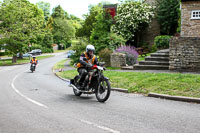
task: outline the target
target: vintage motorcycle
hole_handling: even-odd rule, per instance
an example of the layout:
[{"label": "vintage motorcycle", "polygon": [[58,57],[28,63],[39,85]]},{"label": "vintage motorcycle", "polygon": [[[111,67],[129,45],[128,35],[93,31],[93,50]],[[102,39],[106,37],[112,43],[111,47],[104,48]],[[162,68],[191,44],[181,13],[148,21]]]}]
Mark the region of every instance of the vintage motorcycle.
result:
[{"label": "vintage motorcycle", "polygon": [[79,81],[80,79],[80,75],[76,75],[73,80],[72,78],[70,81],[70,85],[69,86],[73,88],[73,91],[76,96],[81,96],[83,94],[95,94],[98,101],[101,102],[105,102],[109,97],[111,92],[111,88],[110,83],[108,78],[103,75],[103,71],[107,70],[103,66],[103,65],[98,66],[96,65],[91,66],[93,67],[87,68],[88,73],[85,78],[85,82],[88,84],[83,88],[85,89],[80,89],[80,85]]}]

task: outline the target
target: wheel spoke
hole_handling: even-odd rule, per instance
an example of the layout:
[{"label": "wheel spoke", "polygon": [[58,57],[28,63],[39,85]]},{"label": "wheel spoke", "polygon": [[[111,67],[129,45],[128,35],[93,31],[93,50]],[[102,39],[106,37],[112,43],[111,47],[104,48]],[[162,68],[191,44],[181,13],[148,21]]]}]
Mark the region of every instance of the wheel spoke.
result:
[{"label": "wheel spoke", "polygon": [[[102,81],[99,86],[98,90],[98,94],[99,98],[103,99],[103,97],[104,99],[107,94],[107,83],[104,82],[106,81]],[[101,90],[102,88],[103,90]],[[103,93],[101,92],[103,91]]]}]

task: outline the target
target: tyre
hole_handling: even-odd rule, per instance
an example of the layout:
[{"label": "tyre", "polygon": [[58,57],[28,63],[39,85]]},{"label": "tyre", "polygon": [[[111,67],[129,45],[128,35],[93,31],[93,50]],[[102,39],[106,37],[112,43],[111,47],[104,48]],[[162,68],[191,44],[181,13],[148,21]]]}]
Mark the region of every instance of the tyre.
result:
[{"label": "tyre", "polygon": [[31,66],[31,69],[30,69],[33,74],[34,69],[33,71],[33,66]]},{"label": "tyre", "polygon": [[[80,80],[80,76],[76,76],[74,79],[74,84],[77,88],[79,82],[78,81]],[[82,92],[78,92],[77,90],[73,88],[73,93],[74,91],[75,96],[81,96]]]},{"label": "tyre", "polygon": [[99,102],[105,102],[109,97],[111,92],[111,88],[110,83],[107,79],[106,81],[102,81],[99,83],[97,91],[95,93],[96,97]]}]

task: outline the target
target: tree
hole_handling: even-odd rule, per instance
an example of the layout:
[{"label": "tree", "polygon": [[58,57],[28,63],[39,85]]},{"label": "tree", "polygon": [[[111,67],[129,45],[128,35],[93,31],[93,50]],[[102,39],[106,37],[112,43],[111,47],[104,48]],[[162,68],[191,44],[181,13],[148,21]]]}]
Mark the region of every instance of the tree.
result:
[{"label": "tree", "polygon": [[82,29],[82,25],[84,21],[77,17],[73,15],[70,15],[70,17],[68,19],[75,29],[76,33],[81,27]]},{"label": "tree", "polygon": [[161,29],[161,34],[172,35],[174,35],[176,32],[177,28],[179,24],[180,14],[180,0],[157,0],[157,19],[160,25]]},{"label": "tree", "polygon": [[45,34],[42,44],[42,46],[48,48],[52,48],[53,40],[53,36],[52,32],[48,29],[45,30]]},{"label": "tree", "polygon": [[[52,21],[53,19],[52,27],[52,31],[54,43],[58,44],[59,45],[63,45],[65,48],[67,44],[68,44],[71,39],[75,37],[75,29],[71,21],[66,18],[70,17],[66,14],[68,13],[64,11],[60,5],[55,8],[54,9],[52,15]],[[49,26],[52,24],[50,23],[47,25]]]},{"label": "tree", "polygon": [[92,33],[90,37],[91,40],[98,40],[101,36],[106,35],[106,37],[109,32],[110,34],[110,30],[112,25],[112,19],[109,13],[106,13],[106,12],[102,10],[96,17],[96,21],[97,19],[96,23],[92,24],[94,25],[93,31],[92,29]]},{"label": "tree", "polygon": [[38,2],[35,4],[39,7],[38,8],[42,9],[44,14],[45,20],[45,21],[49,21],[48,20],[50,16],[50,3],[42,1]]},{"label": "tree", "polygon": [[53,28],[53,32],[52,30],[54,41],[54,43],[59,44],[61,44],[66,45],[70,39],[75,37],[75,29],[72,24],[68,20],[64,19],[56,18],[58,19],[54,19]]},{"label": "tree", "polygon": [[102,9],[102,4],[100,4],[96,6],[91,6],[89,10],[89,14],[87,15],[85,15],[85,21],[82,27],[83,28],[81,28],[77,31],[76,36],[81,37],[85,37],[89,39],[90,36],[94,27],[93,23],[94,24],[97,20],[96,17],[99,13],[100,12],[104,9]]},{"label": "tree", "polygon": [[53,9],[53,12],[51,16],[54,18],[58,18],[65,19],[65,14],[67,14],[62,8],[59,4],[58,6]]},{"label": "tree", "polygon": [[109,47],[109,45],[106,41],[105,43],[105,38],[107,38],[109,36],[111,27],[112,25],[112,19],[109,13],[108,13],[103,10],[102,9],[96,17],[96,21],[97,20],[94,24],[93,22],[94,27],[91,34],[90,39],[91,43],[94,44],[97,50],[97,52],[104,48]]},{"label": "tree", "polygon": [[6,44],[5,47],[13,57],[13,63],[17,62],[16,54],[19,53],[17,52],[22,53],[27,46],[28,48],[28,45],[31,39],[35,38],[37,34],[41,31],[43,24],[44,19],[43,12],[37,8],[38,7],[25,0],[7,0],[3,2],[1,7],[0,8],[0,22],[1,20],[0,27],[0,33],[3,37],[0,39],[0,43],[2,44]]},{"label": "tree", "polygon": [[153,7],[147,4],[135,1],[125,1],[125,2],[118,6],[116,18],[115,16],[115,24],[113,27],[113,31],[127,40],[132,41],[134,41],[134,37],[136,33],[145,28],[149,23],[153,17],[154,16]]}]

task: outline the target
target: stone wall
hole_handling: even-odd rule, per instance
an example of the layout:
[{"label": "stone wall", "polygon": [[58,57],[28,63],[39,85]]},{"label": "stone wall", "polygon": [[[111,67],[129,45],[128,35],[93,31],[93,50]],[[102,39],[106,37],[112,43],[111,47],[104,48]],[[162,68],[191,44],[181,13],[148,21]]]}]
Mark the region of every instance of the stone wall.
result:
[{"label": "stone wall", "polygon": [[169,63],[170,63],[169,69],[171,70],[186,71],[200,71],[200,38],[196,37],[173,37],[170,42],[170,59]]},{"label": "stone wall", "polygon": [[126,66],[126,58],[125,54],[119,53],[112,53],[111,56],[111,67],[119,67]]},{"label": "stone wall", "polygon": [[181,9],[181,36],[186,37],[200,37],[200,19],[191,19],[191,16],[192,10],[200,10],[200,1],[184,1],[182,0]]}]

